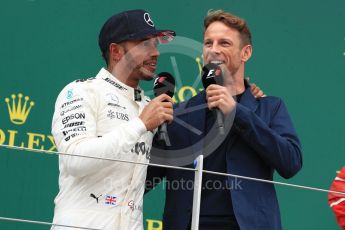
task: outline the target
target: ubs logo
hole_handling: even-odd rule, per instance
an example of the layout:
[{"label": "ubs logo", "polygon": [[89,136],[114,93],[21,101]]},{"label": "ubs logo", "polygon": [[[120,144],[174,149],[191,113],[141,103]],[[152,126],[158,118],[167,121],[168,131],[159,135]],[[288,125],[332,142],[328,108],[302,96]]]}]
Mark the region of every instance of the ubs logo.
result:
[{"label": "ubs logo", "polygon": [[126,121],[130,121],[129,120],[128,114],[119,112],[115,112],[111,110],[109,110],[107,116],[108,117],[111,119],[115,119],[114,118]]}]

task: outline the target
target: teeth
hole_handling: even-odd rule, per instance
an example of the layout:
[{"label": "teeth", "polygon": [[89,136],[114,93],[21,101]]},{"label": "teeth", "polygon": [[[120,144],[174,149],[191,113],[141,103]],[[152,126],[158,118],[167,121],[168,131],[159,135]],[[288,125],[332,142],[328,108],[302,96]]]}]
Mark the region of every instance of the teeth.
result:
[{"label": "teeth", "polygon": [[151,62],[149,63],[143,63],[150,66],[156,66],[156,63]]},{"label": "teeth", "polygon": [[224,64],[224,61],[214,60],[215,61],[210,61],[210,63],[217,64],[217,65]]}]

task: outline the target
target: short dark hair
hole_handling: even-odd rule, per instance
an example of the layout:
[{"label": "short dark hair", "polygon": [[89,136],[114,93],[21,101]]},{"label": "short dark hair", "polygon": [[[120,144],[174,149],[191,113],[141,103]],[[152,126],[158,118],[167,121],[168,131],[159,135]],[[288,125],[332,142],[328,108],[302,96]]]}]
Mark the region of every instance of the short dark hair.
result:
[{"label": "short dark hair", "polygon": [[204,19],[204,31],[207,31],[206,30],[210,24],[214,22],[219,21],[223,23],[231,28],[236,29],[240,34],[241,38],[242,46],[247,45],[252,45],[252,41],[251,34],[250,30],[245,20],[237,16],[222,10],[210,10],[207,15]]}]

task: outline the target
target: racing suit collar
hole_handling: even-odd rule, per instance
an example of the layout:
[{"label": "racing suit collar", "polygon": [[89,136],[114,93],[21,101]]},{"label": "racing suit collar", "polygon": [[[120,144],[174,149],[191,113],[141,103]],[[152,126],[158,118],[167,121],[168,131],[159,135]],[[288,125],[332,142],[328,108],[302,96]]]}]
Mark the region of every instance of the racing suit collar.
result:
[{"label": "racing suit collar", "polygon": [[125,84],[120,81],[107,70],[104,68],[103,67],[97,75],[96,78],[99,78],[110,84],[116,88],[120,93],[134,101],[140,101],[144,99],[144,92],[140,87],[136,88],[133,88]]}]

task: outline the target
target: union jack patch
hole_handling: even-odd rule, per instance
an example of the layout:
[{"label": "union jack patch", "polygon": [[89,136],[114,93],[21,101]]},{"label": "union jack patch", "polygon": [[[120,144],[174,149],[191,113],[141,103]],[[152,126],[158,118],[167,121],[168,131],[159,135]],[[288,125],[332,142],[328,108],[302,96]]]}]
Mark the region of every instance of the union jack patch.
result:
[{"label": "union jack patch", "polygon": [[106,195],[105,202],[105,204],[110,205],[115,205],[113,206],[117,205],[117,197],[108,195]]}]

